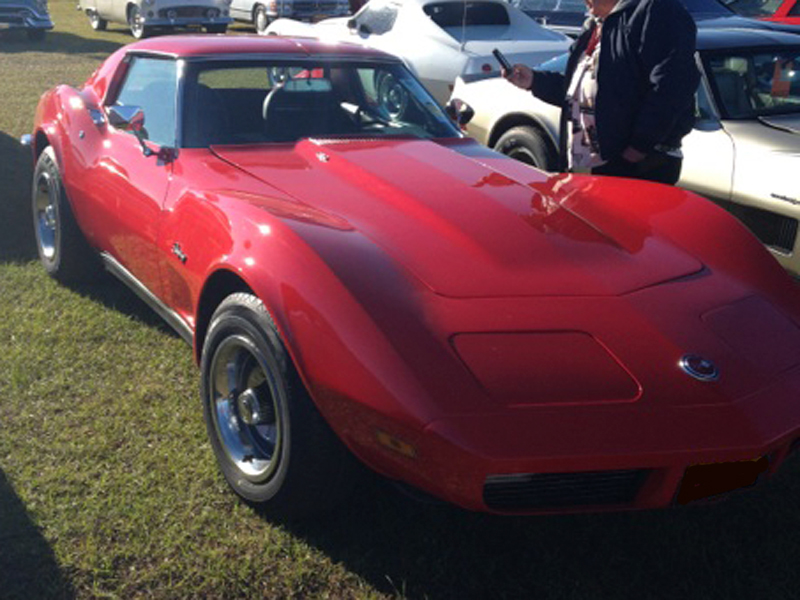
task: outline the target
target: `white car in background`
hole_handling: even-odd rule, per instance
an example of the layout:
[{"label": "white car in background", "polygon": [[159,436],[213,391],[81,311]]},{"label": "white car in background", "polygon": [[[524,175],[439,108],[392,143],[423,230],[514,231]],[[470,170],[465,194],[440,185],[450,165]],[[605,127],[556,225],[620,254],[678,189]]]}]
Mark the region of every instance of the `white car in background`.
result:
[{"label": "white car in background", "polygon": [[231,7],[231,16],[238,21],[243,21],[252,24],[258,33],[264,34],[269,24],[279,18],[288,18],[303,21],[316,21],[326,18],[350,15],[350,5],[349,0],[232,0]]},{"label": "white car in background", "polygon": [[571,43],[568,37],[541,26],[519,10],[501,0],[371,0],[351,18],[327,19],[313,25],[279,18],[266,29],[267,34],[316,37],[333,41],[354,41],[401,57],[439,103],[444,104],[450,96],[456,77],[467,72],[499,72],[499,65],[490,53],[496,48],[505,54],[511,63],[520,62],[535,65],[565,52]]},{"label": "white car in background", "polygon": [[225,33],[228,26],[233,20],[230,16],[230,0],[79,0],[78,9],[86,14],[92,29],[101,31],[106,29],[108,22],[127,24],[133,36],[137,39],[148,37],[157,32],[171,32],[178,28],[202,27],[209,33]]}]

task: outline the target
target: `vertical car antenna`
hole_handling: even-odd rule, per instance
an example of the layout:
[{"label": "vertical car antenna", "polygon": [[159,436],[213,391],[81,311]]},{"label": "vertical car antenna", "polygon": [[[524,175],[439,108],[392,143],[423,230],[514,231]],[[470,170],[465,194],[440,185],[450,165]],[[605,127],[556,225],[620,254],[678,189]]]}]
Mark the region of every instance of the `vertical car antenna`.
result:
[{"label": "vertical car antenna", "polygon": [[466,41],[466,23],[467,9],[468,5],[467,4],[467,0],[464,0],[463,3],[462,24],[461,47],[461,51],[463,52],[465,47]]}]

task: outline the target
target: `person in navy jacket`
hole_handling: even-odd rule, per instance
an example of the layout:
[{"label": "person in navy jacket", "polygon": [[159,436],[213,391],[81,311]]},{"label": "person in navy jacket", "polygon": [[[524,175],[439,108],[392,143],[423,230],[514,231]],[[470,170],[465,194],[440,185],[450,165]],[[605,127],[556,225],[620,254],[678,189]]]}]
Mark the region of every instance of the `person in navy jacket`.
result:
[{"label": "person in navy jacket", "polygon": [[507,80],[521,88],[531,90],[536,97],[562,108],[561,131],[561,157],[563,170],[637,178],[673,184],[679,180],[682,160],[681,140],[692,128],[694,121],[694,97],[699,81],[699,74],[695,60],[696,25],[679,0],[586,0],[590,15],[581,34],[572,46],[565,73],[539,71],[520,64],[503,73]]}]

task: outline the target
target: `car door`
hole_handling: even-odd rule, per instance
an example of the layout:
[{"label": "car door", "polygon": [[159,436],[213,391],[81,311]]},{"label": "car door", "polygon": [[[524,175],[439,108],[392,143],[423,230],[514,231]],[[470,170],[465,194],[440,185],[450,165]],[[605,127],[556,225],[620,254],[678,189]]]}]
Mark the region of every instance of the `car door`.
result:
[{"label": "car door", "polygon": [[177,70],[176,61],[169,59],[133,56],[120,89],[104,109],[109,116],[114,106],[139,106],[144,112],[144,140],[140,141],[135,134],[114,126],[109,122],[100,133],[100,138],[95,146],[98,150],[87,172],[91,186],[88,193],[93,196],[91,203],[103,220],[102,225],[95,228],[96,243],[157,297],[161,290],[156,246],[163,204],[172,176],[172,162],[164,159],[165,149],[175,147]]}]

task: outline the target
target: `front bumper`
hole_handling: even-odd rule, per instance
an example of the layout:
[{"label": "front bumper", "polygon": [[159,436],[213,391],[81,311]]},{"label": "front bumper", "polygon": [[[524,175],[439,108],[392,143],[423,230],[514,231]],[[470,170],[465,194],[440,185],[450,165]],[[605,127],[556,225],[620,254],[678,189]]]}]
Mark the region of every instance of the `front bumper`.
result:
[{"label": "front bumper", "polygon": [[[143,15],[143,22],[146,27],[181,27],[215,25],[228,25],[234,21],[226,9],[204,6],[175,6],[162,8],[156,11],[146,10]],[[213,16],[208,13],[212,11]]]},{"label": "front bumper", "polygon": [[800,367],[796,367],[767,388],[729,405],[668,407],[654,411],[631,405],[541,409],[518,409],[502,414],[445,418],[430,424],[420,438],[414,484],[466,509],[512,514],[551,513],[657,508],[716,495],[752,484],[774,473],[788,456],[800,449]]},{"label": "front bumper", "polygon": [[17,5],[2,5],[0,8],[0,29],[13,28],[52,29],[54,25],[47,13],[38,12],[29,6]]}]

